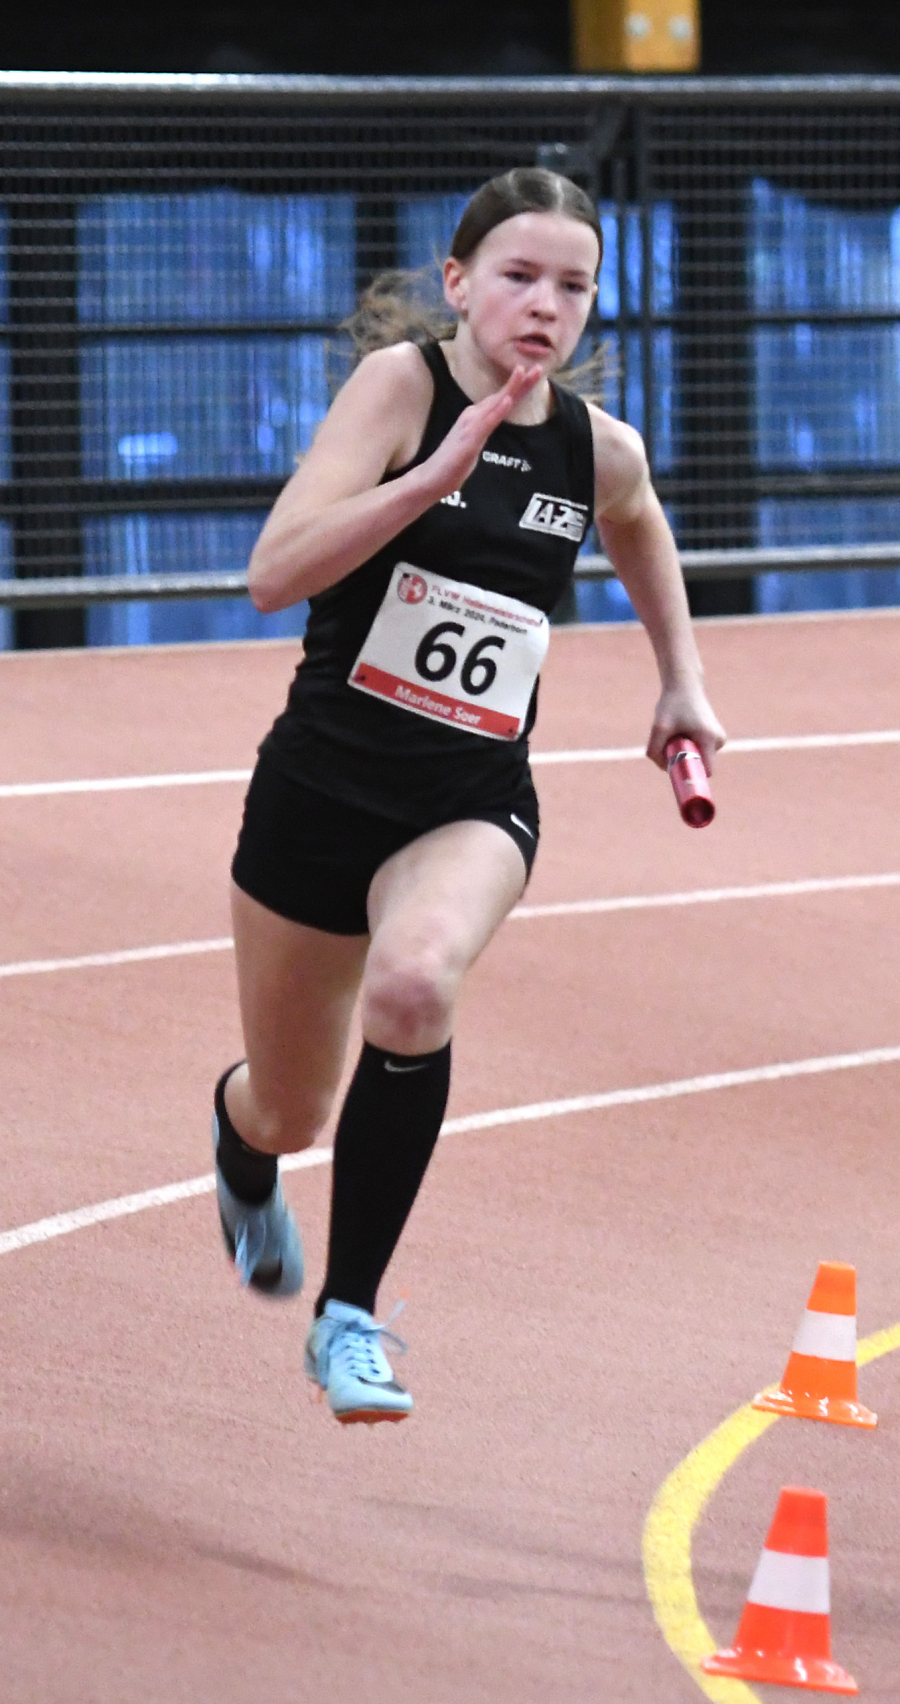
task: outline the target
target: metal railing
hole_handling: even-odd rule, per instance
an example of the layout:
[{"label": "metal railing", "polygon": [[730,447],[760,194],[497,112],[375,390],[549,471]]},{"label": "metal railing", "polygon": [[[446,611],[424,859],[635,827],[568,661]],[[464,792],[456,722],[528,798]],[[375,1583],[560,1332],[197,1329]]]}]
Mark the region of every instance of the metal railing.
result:
[{"label": "metal railing", "polygon": [[[268,508],[327,401],[326,349],[357,289],[381,268],[427,256],[474,184],[517,163],[554,165],[582,183],[602,209],[609,256],[589,337],[611,346],[610,407],[643,430],[657,489],[673,520],[696,607],[748,596],[750,577],[765,570],[900,566],[891,538],[900,536],[900,405],[895,396],[900,310],[891,221],[900,217],[900,77],[436,79],[0,73],[0,392],[7,359],[8,431],[0,395],[0,575],[0,607],[17,610],[21,643],[78,642],[87,606],[115,599],[223,597],[243,588],[243,544],[225,570],[215,552]],[[177,234],[202,216],[247,277],[229,296],[227,260],[198,280]],[[294,295],[272,282],[290,250],[299,283]],[[209,573],[192,566],[210,522]],[[582,558],[579,575],[602,579],[608,567]]]},{"label": "metal railing", "polygon": [[[243,571],[136,575],[66,576],[26,580],[0,580],[0,609],[63,609],[123,601],[202,599],[241,596],[247,594],[247,575]],[[811,571],[840,571],[877,568],[900,569],[900,544],[800,549],[769,549],[686,551],[680,555],[685,582],[744,579],[748,574]],[[575,580],[598,582],[615,578],[615,569],[603,555],[583,555],[575,566]]]}]

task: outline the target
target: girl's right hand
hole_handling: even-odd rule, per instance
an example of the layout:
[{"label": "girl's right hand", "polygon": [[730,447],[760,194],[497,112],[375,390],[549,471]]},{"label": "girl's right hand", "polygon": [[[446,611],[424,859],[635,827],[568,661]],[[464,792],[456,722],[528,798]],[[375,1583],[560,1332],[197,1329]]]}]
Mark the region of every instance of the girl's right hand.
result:
[{"label": "girl's right hand", "polygon": [[485,444],[496,428],[543,376],[543,369],[536,365],[531,367],[517,366],[501,390],[467,407],[461,414],[439,446],[422,466],[421,470],[437,500],[456,492],[475,469]]}]

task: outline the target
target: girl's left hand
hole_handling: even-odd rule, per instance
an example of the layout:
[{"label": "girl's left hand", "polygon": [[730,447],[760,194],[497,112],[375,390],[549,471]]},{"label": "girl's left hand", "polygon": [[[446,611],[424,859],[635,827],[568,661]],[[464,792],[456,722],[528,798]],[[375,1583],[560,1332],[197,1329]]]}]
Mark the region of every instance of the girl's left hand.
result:
[{"label": "girl's left hand", "polygon": [[724,729],[713,711],[700,680],[665,688],[657,704],[647,748],[647,756],[662,769],[666,768],[665,748],[671,738],[681,736],[692,739],[700,750],[707,774],[712,775],[715,754],[723,745],[727,737]]}]

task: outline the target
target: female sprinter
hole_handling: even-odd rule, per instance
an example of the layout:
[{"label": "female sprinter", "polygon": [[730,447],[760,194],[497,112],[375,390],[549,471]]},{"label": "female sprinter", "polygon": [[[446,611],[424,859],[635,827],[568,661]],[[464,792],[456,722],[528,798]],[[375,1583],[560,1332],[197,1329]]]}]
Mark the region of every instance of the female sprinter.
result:
[{"label": "female sprinter", "polygon": [[270,612],[311,599],[305,650],[285,708],[260,748],[233,867],[234,932],[246,1060],[225,1073],[216,1087],[214,1131],[219,1210],[226,1245],[244,1282],[271,1296],[296,1294],[304,1275],[299,1235],[278,1183],[277,1156],[310,1146],[329,1116],[359,995],[364,1046],[336,1128],[328,1266],[307,1341],[305,1368],[341,1421],[401,1420],[413,1401],[393,1376],[374,1314],[378,1287],[417,1194],[442,1123],[448,1094],[454,1008],[462,977],[523,893],[536,849],[540,824],[527,753],[549,623],[591,519],[649,634],[662,682],[647,752],[658,765],[674,733],[695,738],[709,767],[724,734],[706,699],[673,538],[651,486],[640,436],[552,380],[574,353],[594,298],[602,238],[594,206],[575,184],[546,170],[520,169],[485,184],[465,209],[444,268],[444,291],[457,323],[443,341],[396,341],[365,356],[336,399],[307,456],[278,499],[250,559],[250,592],[257,609]]}]

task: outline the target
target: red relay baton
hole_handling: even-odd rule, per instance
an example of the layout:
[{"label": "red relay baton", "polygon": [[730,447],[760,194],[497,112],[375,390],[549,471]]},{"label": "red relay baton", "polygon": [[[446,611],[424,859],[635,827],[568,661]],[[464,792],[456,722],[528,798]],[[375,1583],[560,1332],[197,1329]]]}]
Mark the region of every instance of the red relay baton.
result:
[{"label": "red relay baton", "polygon": [[668,772],[683,821],[690,826],[698,828],[708,825],[714,819],[715,807],[703,760],[697,745],[690,738],[678,737],[667,742],[665,753]]}]

